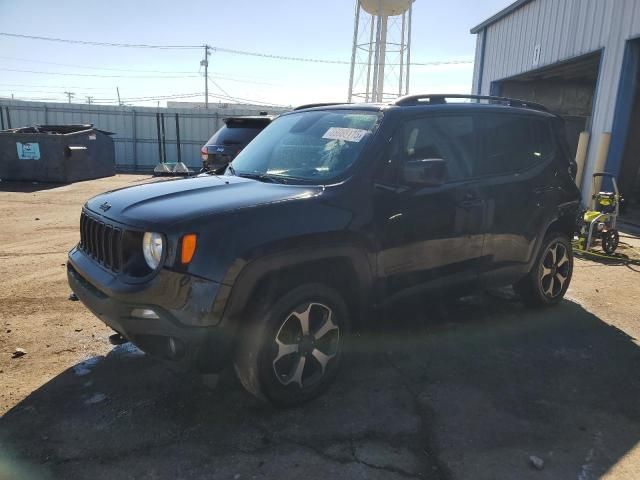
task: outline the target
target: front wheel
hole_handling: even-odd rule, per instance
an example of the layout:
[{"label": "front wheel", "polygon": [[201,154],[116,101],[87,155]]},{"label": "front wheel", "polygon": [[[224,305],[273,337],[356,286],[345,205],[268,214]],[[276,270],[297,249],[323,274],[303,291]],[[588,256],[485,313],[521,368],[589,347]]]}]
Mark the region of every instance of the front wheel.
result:
[{"label": "front wheel", "polygon": [[530,272],[513,287],[527,304],[534,306],[544,306],[556,304],[563,298],[569,286],[573,270],[573,255],[571,243],[565,235],[554,233],[546,235],[543,245]]},{"label": "front wheel", "polygon": [[350,325],[347,307],[339,294],[331,288],[320,284],[308,284],[296,288],[273,301],[267,301],[256,308],[241,336],[235,358],[235,367],[239,380],[248,391],[259,398],[264,398],[279,406],[293,406],[312,399],[324,391],[335,377],[341,359],[344,341]]}]

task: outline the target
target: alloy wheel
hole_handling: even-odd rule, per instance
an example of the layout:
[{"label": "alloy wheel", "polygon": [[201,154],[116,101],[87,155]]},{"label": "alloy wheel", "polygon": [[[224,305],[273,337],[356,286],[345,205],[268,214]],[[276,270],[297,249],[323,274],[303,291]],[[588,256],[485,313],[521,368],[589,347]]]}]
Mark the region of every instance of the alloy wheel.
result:
[{"label": "alloy wheel", "polygon": [[295,384],[302,389],[315,384],[322,379],[327,369],[329,362],[338,354],[340,345],[340,327],[335,323],[334,312],[328,306],[320,303],[307,303],[299,306],[288,315],[278,330],[275,337],[275,354],[272,364],[275,375],[281,384],[285,386]]},{"label": "alloy wheel", "polygon": [[554,298],[559,296],[562,292],[564,286],[570,275],[570,260],[567,248],[562,242],[555,242],[548,247],[542,259],[539,278],[541,289],[544,295],[549,298]]}]

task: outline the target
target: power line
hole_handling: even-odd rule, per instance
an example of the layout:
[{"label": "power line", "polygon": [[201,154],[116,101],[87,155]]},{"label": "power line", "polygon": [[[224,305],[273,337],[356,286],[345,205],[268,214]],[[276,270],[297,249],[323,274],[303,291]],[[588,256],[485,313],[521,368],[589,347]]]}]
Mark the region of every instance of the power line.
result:
[{"label": "power line", "polygon": [[[13,57],[0,56],[0,59],[5,59],[30,63],[35,63],[51,65],[86,69],[100,71],[112,71],[138,73],[174,74],[186,74],[190,78],[195,78],[196,72],[190,71],[174,71],[152,70],[126,69],[102,67],[88,66],[35,60]],[[226,80],[239,83],[244,83],[262,85],[272,85],[268,83],[246,80],[236,77],[217,74],[209,74],[210,77]],[[113,78],[116,76],[111,76],[105,75],[106,78]],[[150,78],[156,78],[154,75]],[[166,77],[170,79],[175,77]],[[25,73],[32,73],[28,71]]]},{"label": "power line", "polygon": [[173,71],[151,70],[127,69],[104,67],[88,66],[84,65],[61,63],[28,59],[16,57],[0,56],[0,59],[42,64],[67,67],[104,71],[111,71],[135,73],[154,73],[177,74],[193,74],[193,71]]},{"label": "power line", "polygon": [[110,78],[119,78],[142,79],[167,79],[190,78],[198,78],[199,76],[196,72],[190,75],[170,76],[144,75],[109,75],[93,74],[73,73],[53,72],[49,72],[29,70],[16,69],[0,68],[1,71],[38,74],[70,76],[87,77]]},{"label": "power line", "polygon": [[211,78],[208,78],[208,80],[226,96],[231,97],[220,85]]},{"label": "power line", "polygon": [[196,46],[192,45],[163,45],[141,44],[116,43],[66,39],[51,37],[37,36],[0,32],[0,36],[26,39],[47,41],[86,45],[111,47],[132,48],[164,49],[199,49],[203,47],[200,45]]},{"label": "power line", "polygon": [[[203,97],[202,93],[198,92],[194,93],[190,93],[150,96],[122,98],[120,103],[131,102],[147,102],[165,100]],[[231,100],[235,103],[245,102],[244,103],[268,106],[277,107],[286,107],[283,105],[256,100],[240,98],[230,97],[223,95],[209,94],[210,97],[228,102]],[[110,98],[96,98],[91,95],[91,104],[117,104],[120,102],[116,99]],[[59,101],[61,98],[36,98],[22,97],[21,100],[42,101]],[[68,103],[75,96],[75,92],[61,92],[60,95],[64,94],[67,98]]]},{"label": "power line", "polygon": [[237,97],[230,97],[222,95],[218,95],[209,93],[209,96],[215,98],[223,100],[226,102],[232,101],[237,103],[242,102],[250,104],[255,104],[268,106],[279,107],[286,107],[280,104],[275,104],[267,102]]},{"label": "power line", "polygon": [[[129,102],[139,102],[154,101],[172,99],[202,97],[202,93],[190,93],[188,94],[181,94],[165,95],[151,96],[137,97],[123,98],[121,102],[113,98],[96,98],[93,96],[87,96],[84,98],[91,99],[90,104],[107,104],[111,103],[115,104]],[[17,99],[30,100],[38,100],[61,101],[60,97],[56,98],[47,97],[47,98],[22,97]],[[75,97],[75,92],[61,92],[60,95],[64,95],[69,103],[71,99]]]},{"label": "power line", "polygon": [[160,96],[156,97],[128,98],[124,98],[119,102],[115,99],[97,99],[92,102],[98,104],[117,104],[122,105],[133,102],[141,103],[144,102],[154,102],[164,100],[171,100],[189,98],[202,97],[202,93],[197,93],[193,94],[175,95]]},{"label": "power line", "polygon": [[[348,65],[352,62],[344,60],[323,59],[304,57],[285,56],[265,53],[233,49],[211,46],[214,51],[232,54],[282,60],[290,61],[314,63],[333,64]],[[411,62],[411,66],[431,66],[446,65],[467,64],[471,64],[474,62],[470,60],[454,60],[450,61],[417,62]],[[366,62],[357,62],[362,64],[366,64]]]},{"label": "power line", "polygon": [[[71,88],[75,88],[87,90],[93,90],[110,91],[111,89],[104,88],[100,87],[73,86],[66,85],[62,86],[56,85],[34,85],[32,84],[26,85],[23,83],[18,84],[4,83],[0,83],[0,86],[5,87],[17,87],[30,88],[32,87],[37,88],[55,88],[62,89]],[[41,92],[34,92],[37,93],[43,93]],[[56,93],[55,91],[51,93]]]},{"label": "power line", "polygon": [[[25,94],[62,94],[65,92],[62,90],[32,90],[12,89],[8,88],[6,89],[2,89],[12,93]],[[84,96],[90,94],[94,95],[96,92],[87,90],[82,87],[78,90],[74,89],[77,87],[60,87],[63,88],[73,88],[79,95]],[[102,92],[112,91],[110,90],[104,89],[100,91]]]},{"label": "power line", "polygon": [[[4,32],[0,32],[0,36],[58,42],[87,45],[115,47],[144,48],[169,49],[202,49],[203,45],[196,46],[192,45],[165,45],[131,44],[87,41],[38,36],[23,35]],[[214,51],[232,54],[288,61],[328,64],[349,65],[351,62],[347,60],[325,59],[279,55],[267,53],[225,48],[214,46],[209,47]],[[453,60],[449,61],[411,62],[411,66],[431,66],[472,64],[473,60]]]}]

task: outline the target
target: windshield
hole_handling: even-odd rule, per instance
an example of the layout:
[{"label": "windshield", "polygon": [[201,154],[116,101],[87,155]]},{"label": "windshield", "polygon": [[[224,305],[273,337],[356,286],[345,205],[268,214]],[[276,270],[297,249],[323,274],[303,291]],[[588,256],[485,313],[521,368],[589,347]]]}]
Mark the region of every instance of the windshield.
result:
[{"label": "windshield", "polygon": [[348,110],[335,110],[333,111],[308,111],[282,116],[276,120],[250,143],[232,163],[231,173],[238,175],[257,175],[288,178],[306,181],[322,182],[338,177],[355,162],[377,126],[380,116],[379,112],[368,112]]}]

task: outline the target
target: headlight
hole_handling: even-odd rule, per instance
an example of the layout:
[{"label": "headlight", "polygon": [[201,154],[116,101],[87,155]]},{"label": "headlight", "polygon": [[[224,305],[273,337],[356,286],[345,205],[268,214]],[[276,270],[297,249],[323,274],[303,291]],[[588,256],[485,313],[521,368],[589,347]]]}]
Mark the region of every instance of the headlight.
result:
[{"label": "headlight", "polygon": [[158,266],[162,258],[163,248],[164,244],[163,237],[161,234],[153,232],[146,232],[143,237],[143,252],[145,260],[149,267],[154,271]]}]

